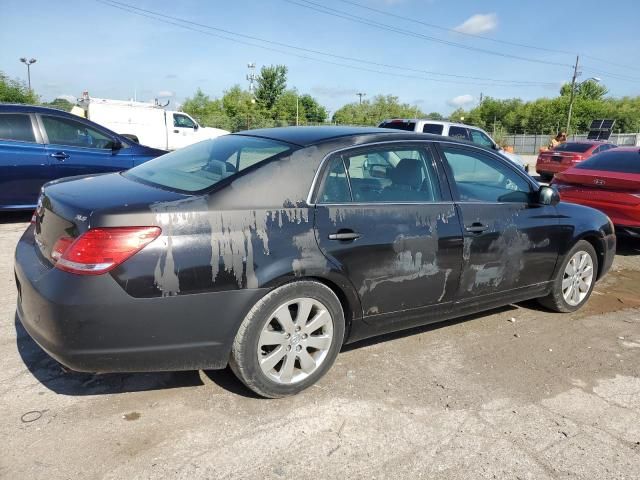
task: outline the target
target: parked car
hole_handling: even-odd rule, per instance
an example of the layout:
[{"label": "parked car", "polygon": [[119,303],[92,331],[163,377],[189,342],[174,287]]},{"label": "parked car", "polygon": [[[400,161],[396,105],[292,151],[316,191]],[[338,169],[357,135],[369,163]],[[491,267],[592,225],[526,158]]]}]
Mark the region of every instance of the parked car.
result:
[{"label": "parked car", "polygon": [[599,141],[586,140],[561,143],[552,149],[540,153],[537,159],[536,166],[536,170],[542,181],[550,181],[554,175],[565,170],[594,155],[616,147],[615,144]]},{"label": "parked car", "polygon": [[407,131],[411,131],[446,136],[468,141],[484,147],[492,149],[513,162],[525,171],[527,168],[522,158],[517,154],[505,151],[491,138],[487,132],[477,127],[464,124],[445,121],[440,121],[425,119],[388,119],[380,123],[378,127]]},{"label": "parked car", "polygon": [[197,121],[185,112],[181,112],[166,110],[156,102],[143,102],[106,99],[90,97],[86,91],[79,100],[79,105],[71,112],[78,114],[140,143],[152,147],[167,150],[174,150],[195,143],[230,133],[222,129],[200,126]]},{"label": "parked car", "polygon": [[[509,161],[485,149],[451,139],[374,128],[296,127],[258,130],[223,136],[173,152],[122,173],[56,181],[45,185],[34,220],[17,245],[15,263],[19,318],[30,335],[52,356],[71,369],[96,372],[231,368],[250,389],[268,398],[294,394],[314,384],[328,371],[344,343],[534,298],[553,310],[571,313],[582,306],[613,261],[616,239],[610,220],[598,210],[559,201],[554,188],[540,185]],[[363,164],[383,157],[389,164],[367,176]]]},{"label": "parked car", "polygon": [[552,182],[558,189],[563,200],[592,207],[602,211],[610,217],[618,232],[640,238],[640,150],[636,147],[619,147],[596,155],[563,172],[556,175]]},{"label": "parked car", "polygon": [[125,170],[167,152],[140,145],[94,123],[56,109],[25,105],[0,104],[0,211],[34,209],[42,186],[46,182],[63,177]]}]

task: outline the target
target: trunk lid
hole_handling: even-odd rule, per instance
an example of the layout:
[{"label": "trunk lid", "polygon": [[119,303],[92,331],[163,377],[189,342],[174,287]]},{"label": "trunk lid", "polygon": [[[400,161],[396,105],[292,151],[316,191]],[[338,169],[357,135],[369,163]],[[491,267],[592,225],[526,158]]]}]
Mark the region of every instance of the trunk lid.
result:
[{"label": "trunk lid", "polygon": [[572,169],[556,175],[558,183],[587,186],[605,190],[610,190],[623,191],[631,193],[640,193],[640,174],[623,173],[595,170],[578,169]]},{"label": "trunk lid", "polygon": [[119,173],[66,178],[46,184],[38,201],[35,217],[35,242],[42,256],[51,263],[53,249],[59,239],[63,237],[76,238],[90,228],[98,226],[154,226],[156,222],[151,208],[153,204],[182,200],[190,197],[186,195],[149,186],[126,178]]}]

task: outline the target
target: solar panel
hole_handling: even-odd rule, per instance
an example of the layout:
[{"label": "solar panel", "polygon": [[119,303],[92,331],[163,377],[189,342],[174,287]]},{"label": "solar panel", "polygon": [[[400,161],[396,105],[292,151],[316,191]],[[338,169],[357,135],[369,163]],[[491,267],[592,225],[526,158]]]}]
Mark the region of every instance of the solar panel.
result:
[{"label": "solar panel", "polygon": [[587,138],[587,139],[592,140],[608,140],[611,136],[615,120],[611,119],[597,119],[592,121]]}]

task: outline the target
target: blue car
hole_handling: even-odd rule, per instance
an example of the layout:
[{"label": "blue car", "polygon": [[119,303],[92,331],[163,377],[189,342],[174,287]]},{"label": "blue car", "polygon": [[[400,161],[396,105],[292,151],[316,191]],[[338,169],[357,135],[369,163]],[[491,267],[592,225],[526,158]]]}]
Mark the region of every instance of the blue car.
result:
[{"label": "blue car", "polygon": [[54,179],[79,175],[126,170],[167,152],[141,145],[95,123],[64,111],[43,107],[24,105],[0,104],[0,211],[35,209],[40,189],[43,184]]}]

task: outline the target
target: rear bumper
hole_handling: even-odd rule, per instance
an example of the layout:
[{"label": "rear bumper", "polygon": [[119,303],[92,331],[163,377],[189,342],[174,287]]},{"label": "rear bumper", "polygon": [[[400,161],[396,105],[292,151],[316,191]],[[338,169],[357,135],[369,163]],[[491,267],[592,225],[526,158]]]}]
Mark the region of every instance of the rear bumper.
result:
[{"label": "rear bumper", "polygon": [[231,346],[238,327],[249,310],[269,289],[251,289],[156,298],[134,298],[126,294],[110,275],[80,276],[61,271],[44,264],[34,249],[31,226],[19,241],[16,251],[15,272],[18,289],[17,314],[26,331],[50,355],[64,365],[74,370],[92,372],[118,372],[180,370],[224,368],[227,364]]},{"label": "rear bumper", "polygon": [[571,167],[571,165],[565,164],[559,162],[550,162],[536,162],[536,172],[539,174],[554,174],[559,173]]}]

